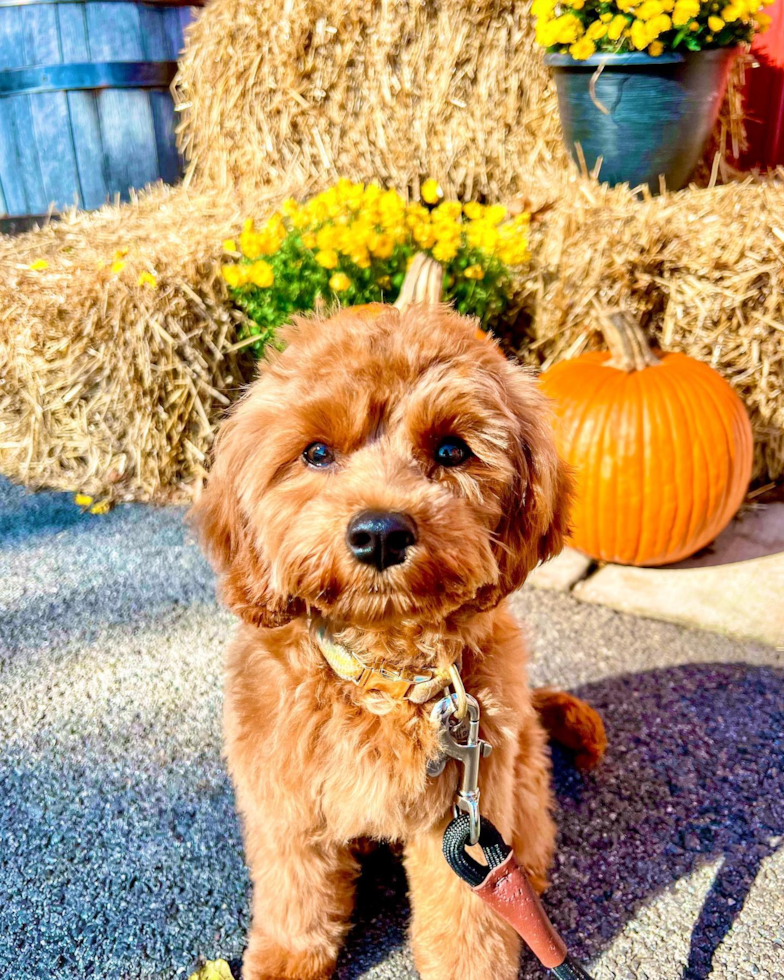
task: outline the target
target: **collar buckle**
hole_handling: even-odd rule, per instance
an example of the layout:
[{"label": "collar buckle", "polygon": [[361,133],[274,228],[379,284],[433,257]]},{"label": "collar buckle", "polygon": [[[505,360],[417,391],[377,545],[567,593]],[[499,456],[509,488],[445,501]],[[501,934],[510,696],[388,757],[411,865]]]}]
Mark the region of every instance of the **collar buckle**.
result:
[{"label": "collar buckle", "polygon": [[428,676],[412,675],[405,671],[399,671],[389,667],[382,662],[377,662],[373,665],[365,665],[354,681],[355,685],[362,689],[370,689],[382,691],[397,699],[406,699],[413,685],[431,679],[433,672],[428,672]]}]

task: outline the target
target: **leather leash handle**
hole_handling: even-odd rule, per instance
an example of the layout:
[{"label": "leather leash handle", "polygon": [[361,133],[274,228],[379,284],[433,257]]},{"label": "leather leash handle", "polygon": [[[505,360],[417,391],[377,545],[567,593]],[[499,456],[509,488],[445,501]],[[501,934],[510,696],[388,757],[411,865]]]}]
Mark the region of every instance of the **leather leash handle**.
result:
[{"label": "leather leash handle", "polygon": [[524,870],[518,864],[512,851],[489,820],[483,816],[479,842],[489,866],[489,871],[464,852],[470,831],[468,816],[461,814],[452,821],[445,831],[443,849],[448,863],[479,897],[517,932],[539,960],[557,980],[591,980],[590,976],[577,961],[569,957],[564,943],[550,921]]}]

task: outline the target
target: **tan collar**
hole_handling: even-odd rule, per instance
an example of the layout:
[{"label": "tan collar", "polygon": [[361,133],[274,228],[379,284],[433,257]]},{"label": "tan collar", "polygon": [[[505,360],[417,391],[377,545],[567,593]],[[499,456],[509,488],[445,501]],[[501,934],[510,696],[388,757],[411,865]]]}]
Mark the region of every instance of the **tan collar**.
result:
[{"label": "tan collar", "polygon": [[349,648],[333,639],[325,623],[318,623],[313,631],[322,655],[335,673],[342,679],[350,682],[364,690],[383,692],[398,700],[408,700],[414,703],[421,704],[431,700],[450,683],[450,673],[448,669],[397,670],[379,659],[368,665]]}]

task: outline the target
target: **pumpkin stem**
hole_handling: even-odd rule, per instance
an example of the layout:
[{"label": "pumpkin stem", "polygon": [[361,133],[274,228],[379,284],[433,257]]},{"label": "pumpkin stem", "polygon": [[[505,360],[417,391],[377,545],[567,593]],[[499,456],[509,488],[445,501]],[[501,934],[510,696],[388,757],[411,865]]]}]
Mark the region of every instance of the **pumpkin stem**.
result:
[{"label": "pumpkin stem", "polygon": [[600,310],[602,324],[601,329],[612,356],[607,365],[626,372],[639,371],[647,367],[659,365],[661,361],[652,351],[639,324],[623,311]]},{"label": "pumpkin stem", "polygon": [[442,265],[424,253],[420,252],[415,255],[411,264],[406,273],[398,298],[393,305],[401,311],[414,304],[423,303],[439,303],[441,298],[444,271]]}]

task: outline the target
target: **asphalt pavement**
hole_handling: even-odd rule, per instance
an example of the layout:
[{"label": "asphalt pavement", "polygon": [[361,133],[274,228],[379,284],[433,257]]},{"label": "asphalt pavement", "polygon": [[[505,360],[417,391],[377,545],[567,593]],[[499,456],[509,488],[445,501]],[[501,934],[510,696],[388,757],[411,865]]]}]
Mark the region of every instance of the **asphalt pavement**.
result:
[{"label": "asphalt pavement", "polygon": [[[125,505],[104,516],[83,515],[67,495],[32,495],[0,481],[0,962],[12,980],[126,980],[186,977],[201,959],[227,958],[236,968],[247,924],[248,884],[231,792],[220,753],[221,656],[233,622],[216,604],[213,577],[183,524],[182,509]],[[532,638],[534,680],[575,689],[603,712],[611,739],[607,760],[593,775],[577,775],[565,753],[554,751],[560,847],[546,906],[575,954],[592,963],[597,980],[722,980],[784,977],[784,654],[764,646],[621,614],[562,595],[525,589],[513,601]],[[340,962],[338,980],[416,978],[405,939],[408,910],[399,860],[383,848],[366,858],[354,927]],[[532,961],[524,960],[521,977],[541,976]]]}]

